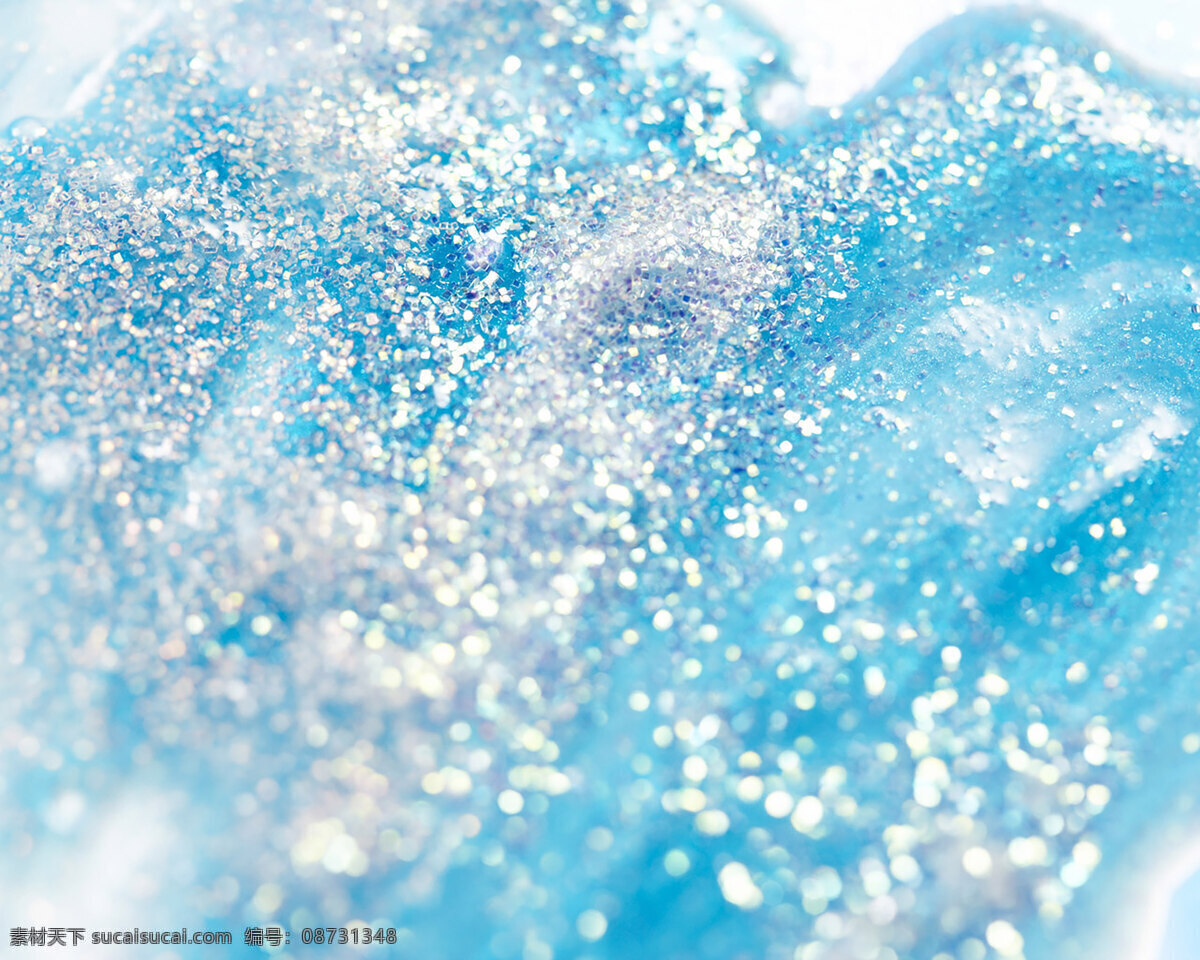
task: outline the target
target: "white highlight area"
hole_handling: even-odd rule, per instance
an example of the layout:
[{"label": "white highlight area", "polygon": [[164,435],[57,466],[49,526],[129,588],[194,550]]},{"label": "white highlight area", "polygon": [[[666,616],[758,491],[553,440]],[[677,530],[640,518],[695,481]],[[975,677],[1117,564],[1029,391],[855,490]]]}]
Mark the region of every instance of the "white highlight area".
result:
[{"label": "white highlight area", "polygon": [[1191,960],[1200,955],[1200,866],[1193,864],[1194,868],[1190,874],[1178,879],[1173,889],[1164,903],[1163,915],[1160,919],[1161,929],[1161,940],[1156,960]]},{"label": "white highlight area", "polygon": [[1144,879],[1138,873],[1131,880],[1131,886],[1138,891],[1136,898],[1120,914],[1114,929],[1103,931],[1103,937],[1107,938],[1114,948],[1105,955],[1133,960],[1191,960],[1200,955],[1200,839],[1180,846],[1172,856],[1163,851],[1160,855],[1165,862]]},{"label": "white highlight area", "polygon": [[47,805],[44,815],[46,828],[59,840],[43,839],[23,858],[26,869],[11,869],[0,881],[0,897],[14,926],[84,927],[90,938],[73,949],[73,958],[113,957],[114,946],[92,946],[89,933],[96,930],[170,929],[197,924],[202,912],[193,904],[191,917],[165,914],[176,909],[181,863],[190,862],[192,854],[174,823],[179,817],[179,801],[155,791],[132,789],[99,809],[91,809],[85,796],[77,791],[66,790]]},{"label": "white highlight area", "polygon": [[1080,509],[1113,488],[1137,477],[1145,464],[1162,458],[1164,444],[1185,437],[1191,426],[1170,409],[1160,404],[1155,407],[1151,414],[1121,434],[1111,443],[1098,445],[1091,457],[1092,465],[1087,468],[1078,487],[1066,501],[1068,509]]},{"label": "white highlight area", "polygon": [[[46,121],[74,113],[100,92],[106,75],[121,52],[140,39],[171,10],[199,15],[217,8],[223,0],[191,3],[187,0],[0,0],[0,128],[25,117]],[[971,9],[1014,5],[1004,0],[765,0],[728,0],[727,6],[748,10],[792,50],[793,62],[804,88],[783,86],[768,92],[767,113],[794,118],[798,107],[789,100],[800,96],[809,107],[835,107],[872,88],[915,39],[947,19]],[[1182,78],[1200,79],[1200,4],[1189,0],[1046,0],[1028,11],[1046,10],[1073,19],[1110,42],[1113,50],[1128,54],[1148,69]]]},{"label": "white highlight area", "polygon": [[[944,20],[971,9],[1014,5],[996,0],[808,0],[742,0],[746,7],[773,28],[792,50],[795,65],[807,83],[805,94],[810,106],[829,107],[840,105],[870,88],[884,75],[911,43]],[[1200,78],[1200,5],[1190,0],[1045,0],[1030,11],[1031,18],[1041,9],[1072,19],[1111,43],[1114,50],[1130,55],[1148,69],[1186,78]]]},{"label": "white highlight area", "polygon": [[27,117],[47,121],[78,111],[102,90],[105,77],[120,54],[146,35],[160,19],[165,0],[0,0],[0,128]]}]

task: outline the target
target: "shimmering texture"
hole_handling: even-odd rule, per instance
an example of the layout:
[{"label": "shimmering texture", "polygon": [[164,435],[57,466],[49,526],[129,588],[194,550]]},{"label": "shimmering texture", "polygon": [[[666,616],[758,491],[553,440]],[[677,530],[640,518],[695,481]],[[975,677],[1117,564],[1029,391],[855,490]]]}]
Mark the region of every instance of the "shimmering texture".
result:
[{"label": "shimmering texture", "polygon": [[1128,70],[1121,57],[1068,25],[998,13],[956,19],[927,37],[871,93],[841,110],[782,126],[765,93],[796,72],[776,43],[730,9],[708,4],[484,2],[296,4],[252,1],[175,8],[119,59],[81,116],[17,122],[0,151],[0,595],[5,665],[0,702],[0,840],[13,873],[0,879],[11,922],[102,926],[397,925],[400,957],[878,958],[1101,957],[1147,857],[1191,835],[1200,735],[1196,701],[1198,516],[1194,344],[1200,332],[1194,236],[1200,102]]}]

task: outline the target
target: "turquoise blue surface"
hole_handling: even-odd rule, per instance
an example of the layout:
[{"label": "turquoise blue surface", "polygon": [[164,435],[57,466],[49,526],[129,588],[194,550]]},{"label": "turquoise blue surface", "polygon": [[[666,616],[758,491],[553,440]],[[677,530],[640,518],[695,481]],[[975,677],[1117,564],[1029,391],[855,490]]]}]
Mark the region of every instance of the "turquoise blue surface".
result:
[{"label": "turquoise blue surface", "polygon": [[307,5],[251,1],[169,13],[114,61],[98,94],[74,116],[15,119],[0,149],[0,875],[6,925],[231,929],[239,956],[245,927],[277,922],[293,932],[288,956],[358,952],[298,944],[301,928],[359,923],[397,928],[398,943],[373,955],[458,958],[1094,958],[1138,922],[1159,864],[1193,837],[1200,770],[1196,561],[1200,556],[1196,368],[1200,104],[1191,92],[1138,72],[1085,30],[1023,11],[962,16],[933,31],[856,103],[773,126],[766,93],[794,79],[785,52],[751,20],[712,6],[519,2]]}]

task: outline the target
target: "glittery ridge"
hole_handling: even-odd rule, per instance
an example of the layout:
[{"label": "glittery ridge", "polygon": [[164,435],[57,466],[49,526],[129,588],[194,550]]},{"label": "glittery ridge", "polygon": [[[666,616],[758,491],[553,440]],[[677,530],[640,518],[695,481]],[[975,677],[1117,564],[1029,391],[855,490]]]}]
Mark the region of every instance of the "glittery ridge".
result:
[{"label": "glittery ridge", "polygon": [[1020,11],[965,15],[929,34],[868,94],[832,113],[782,109],[800,68],[752,18],[716,4],[620,2],[246,2],[173,3],[110,64],[91,100],[65,117],[16,116],[0,148],[0,838],[12,922],[230,927],[240,956],[242,926],[261,925],[307,926],[396,926],[399,943],[366,951],[401,957],[873,960],[1106,957],[1158,857],[1195,833],[1197,606],[1196,212],[1200,104],[1189,91],[1143,75],[1074,25]]}]

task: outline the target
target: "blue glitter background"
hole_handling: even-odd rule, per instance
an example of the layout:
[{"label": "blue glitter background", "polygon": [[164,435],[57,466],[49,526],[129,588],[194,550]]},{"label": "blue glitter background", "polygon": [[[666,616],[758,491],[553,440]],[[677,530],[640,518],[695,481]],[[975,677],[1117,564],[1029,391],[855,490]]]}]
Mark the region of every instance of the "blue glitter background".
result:
[{"label": "blue glitter background", "polygon": [[[278,923],[293,932],[286,956],[868,960],[1104,957],[1148,936],[1196,832],[1198,476],[1194,345],[1200,333],[1196,248],[1200,104],[1188,87],[1137,68],[1086,28],[1026,9],[973,11],[925,34],[873,88],[833,111],[802,105],[803,67],[758,19],[715,4],[618,2],[243,2],[133,10],[118,52],[78,82],[73,109],[55,117],[13,107],[30,65],[11,51],[0,80],[11,125],[0,148],[0,785],[0,883],[8,926],[233,930],[234,947],[126,948],[140,956],[264,955],[241,939],[244,927]],[[304,926],[396,927],[394,946],[301,946]],[[1196,941],[1177,910],[1162,957]]]}]

